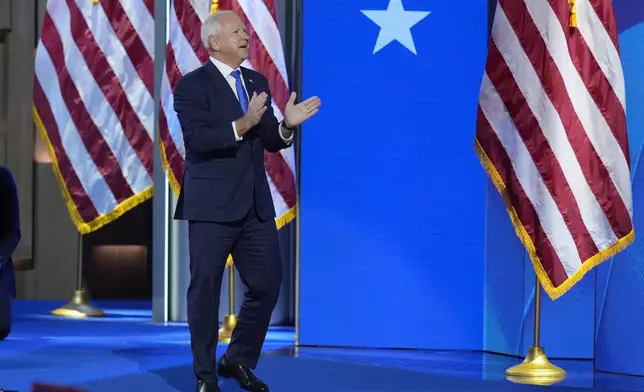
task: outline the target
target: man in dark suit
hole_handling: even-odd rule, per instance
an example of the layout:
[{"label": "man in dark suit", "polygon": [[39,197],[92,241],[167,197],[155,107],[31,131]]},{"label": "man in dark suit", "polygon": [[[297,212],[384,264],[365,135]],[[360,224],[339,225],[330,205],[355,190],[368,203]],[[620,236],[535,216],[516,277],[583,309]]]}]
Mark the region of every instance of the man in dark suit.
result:
[{"label": "man in dark suit", "polygon": [[7,168],[0,166],[0,340],[4,339],[11,329],[10,298],[16,296],[15,276],[11,257],[19,243],[21,235],[20,231],[19,212],[19,207],[17,189],[14,179],[11,173]]},{"label": "man in dark suit", "polygon": [[7,168],[0,166],[0,286],[14,298],[16,294],[15,278],[11,256],[17,247],[21,237],[19,217],[19,204],[16,184],[11,173]]},{"label": "man in dark suit", "polygon": [[[181,125],[186,153],[182,187],[174,219],[188,220],[191,279],[187,295],[187,309],[198,392],[219,391],[216,375],[235,378],[242,388],[251,391],[268,391],[268,386],[250,371],[256,367],[272,313],[278,299],[282,270],[274,207],[264,167],[264,150],[275,152],[292,145],[293,129],[317,113],[321,104],[319,97],[313,97],[295,105],[295,92],[290,95],[283,122],[278,123],[271,107],[271,95],[267,79],[257,72],[240,66],[248,56],[249,38],[242,20],[232,11],[219,11],[205,20],[202,26],[201,39],[211,58],[203,66],[185,75],[177,84],[174,94],[174,107]],[[221,285],[227,256],[231,253],[247,291],[229,347],[217,363],[216,348],[218,338],[218,310]]]}]

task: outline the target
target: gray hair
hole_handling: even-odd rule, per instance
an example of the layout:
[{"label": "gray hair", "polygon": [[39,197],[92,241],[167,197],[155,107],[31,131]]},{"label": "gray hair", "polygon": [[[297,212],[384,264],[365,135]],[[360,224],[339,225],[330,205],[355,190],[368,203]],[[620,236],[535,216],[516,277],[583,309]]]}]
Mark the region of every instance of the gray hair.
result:
[{"label": "gray hair", "polygon": [[222,26],[220,18],[223,15],[221,14],[234,13],[233,11],[227,10],[221,10],[223,11],[218,11],[208,16],[204,21],[201,27],[201,40],[202,44],[206,50],[210,51],[209,37],[216,35],[220,30]]}]

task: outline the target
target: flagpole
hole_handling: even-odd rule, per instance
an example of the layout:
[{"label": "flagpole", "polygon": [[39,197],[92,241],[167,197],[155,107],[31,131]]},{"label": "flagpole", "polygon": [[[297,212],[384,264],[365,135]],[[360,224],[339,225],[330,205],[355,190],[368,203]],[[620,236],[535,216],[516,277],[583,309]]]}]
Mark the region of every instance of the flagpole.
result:
[{"label": "flagpole", "polygon": [[[295,347],[297,356],[300,343],[300,286],[301,254],[300,250],[301,244],[301,198],[300,194],[301,184],[302,140],[301,125],[296,135],[294,149],[296,166],[295,170],[296,188],[296,208],[294,245],[295,249],[294,260],[294,307]],[[292,89],[298,91],[298,96],[302,97],[302,80],[301,65],[303,50],[303,44],[302,40],[303,32],[303,23],[302,14],[303,0],[300,0],[292,3],[290,11],[292,15],[290,22],[295,24],[294,33],[291,35],[295,37],[295,51],[291,50],[291,54],[295,56],[293,69],[294,77]]]},{"label": "flagpole", "polygon": [[[105,316],[101,310],[93,306],[92,306],[86,293],[83,288],[83,236],[79,231],[78,244],[78,254],[77,277],[76,289],[73,294],[72,299],[65,305],[52,311],[51,314],[55,316],[73,318],[101,317]],[[98,4],[100,0],[92,0],[92,4]]]},{"label": "flagpole", "polygon": [[[226,265],[228,270],[229,280],[229,312],[225,317],[221,327],[218,332],[218,340],[222,343],[230,343],[231,337],[237,322],[237,317],[235,313],[235,278],[234,269],[235,269],[231,255],[229,255]],[[219,0],[211,0],[210,14],[215,14],[219,9]]]},{"label": "flagpole", "polygon": [[533,346],[529,348],[527,355],[522,363],[513,366],[506,370],[506,377],[509,381],[522,384],[543,385],[551,385],[562,381],[566,376],[565,370],[551,363],[547,357],[544,348],[540,346],[541,290],[541,285],[537,276],[535,286],[534,326],[534,341]]},{"label": "flagpole", "polygon": [[65,305],[52,311],[51,314],[55,316],[71,318],[105,317],[105,315],[103,311],[91,305],[87,294],[83,288],[83,263],[84,259],[83,254],[83,235],[79,233],[78,244],[77,286],[71,300]]}]

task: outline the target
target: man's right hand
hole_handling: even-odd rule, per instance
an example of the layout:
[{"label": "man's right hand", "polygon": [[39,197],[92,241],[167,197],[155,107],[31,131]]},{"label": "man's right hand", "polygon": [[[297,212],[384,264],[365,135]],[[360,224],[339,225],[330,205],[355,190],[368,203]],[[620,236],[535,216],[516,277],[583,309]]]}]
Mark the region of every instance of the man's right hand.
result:
[{"label": "man's right hand", "polygon": [[267,94],[264,92],[258,95],[254,92],[253,92],[246,115],[245,115],[251,123],[251,127],[255,126],[260,121],[262,116],[267,109],[266,102],[267,98]]},{"label": "man's right hand", "polygon": [[258,95],[254,91],[246,113],[241,119],[236,122],[237,134],[241,137],[253,127],[259,123],[264,113],[268,108],[266,104],[268,95],[264,92]]}]

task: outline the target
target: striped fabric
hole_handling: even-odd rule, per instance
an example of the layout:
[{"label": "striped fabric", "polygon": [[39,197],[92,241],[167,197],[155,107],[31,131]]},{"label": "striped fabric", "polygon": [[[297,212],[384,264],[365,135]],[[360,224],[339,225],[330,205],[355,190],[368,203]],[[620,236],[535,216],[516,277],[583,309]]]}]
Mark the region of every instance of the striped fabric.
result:
[{"label": "striped fabric", "polygon": [[485,169],[504,198],[517,233],[528,251],[541,284],[552,299],[560,297],[595,266],[628,246],[634,238],[629,152],[625,116],[625,90],[615,21],[611,0],[499,0],[494,19],[486,67],[480,92],[475,148]]},{"label": "striped fabric", "polygon": [[[272,106],[278,120],[282,120],[285,107],[289,97],[287,76],[283,50],[278,26],[274,0],[172,0],[169,16],[169,40],[166,50],[166,61],[162,79],[160,126],[160,133],[164,163],[173,191],[178,194],[182,178],[185,153],[181,130],[176,113],[173,108],[173,90],[181,76],[197,68],[208,60],[208,55],[200,40],[200,27],[202,22],[210,13],[219,10],[232,10],[238,14],[246,24],[250,40],[249,58],[242,66],[256,70],[266,76],[269,82],[273,100]],[[295,215],[296,193],[295,182],[295,163],[293,146],[278,153],[265,152],[265,167],[277,216],[276,221],[278,229],[293,219]]]},{"label": "striped fabric", "polygon": [[64,197],[74,222],[81,233],[88,233],[113,220],[150,197],[152,193],[154,106],[153,94],[154,0],[48,0],[40,40],[36,51],[33,114],[35,123],[48,146]]}]

